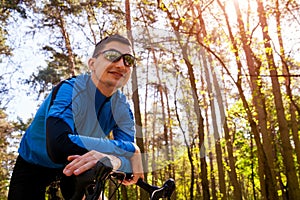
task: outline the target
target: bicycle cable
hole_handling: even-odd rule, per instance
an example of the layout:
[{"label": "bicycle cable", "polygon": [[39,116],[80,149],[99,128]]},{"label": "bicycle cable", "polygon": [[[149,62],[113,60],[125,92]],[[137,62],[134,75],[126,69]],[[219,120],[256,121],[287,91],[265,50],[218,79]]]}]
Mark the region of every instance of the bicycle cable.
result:
[{"label": "bicycle cable", "polygon": [[113,176],[109,176],[109,180],[114,184],[116,188],[113,193],[112,193],[108,199],[110,199],[108,200],[112,199],[116,192],[117,191],[118,191],[117,195],[118,193],[118,199],[120,199],[120,195],[119,191],[120,193],[119,189],[122,184],[122,183],[124,179],[123,179],[118,183],[120,184],[115,183],[118,181],[114,181],[112,177]]}]

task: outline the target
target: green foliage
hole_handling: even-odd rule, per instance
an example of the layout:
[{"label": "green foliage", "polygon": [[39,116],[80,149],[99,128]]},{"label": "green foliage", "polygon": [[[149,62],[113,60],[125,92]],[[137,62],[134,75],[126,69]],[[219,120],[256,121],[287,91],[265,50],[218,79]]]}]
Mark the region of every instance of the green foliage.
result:
[{"label": "green foliage", "polygon": [[6,117],[7,117],[3,110],[1,108],[0,111],[0,166],[1,164],[0,173],[0,199],[5,199],[7,194],[7,190],[9,179],[10,174],[9,173],[11,168],[14,161],[14,156],[13,154],[8,152],[7,148],[9,144],[8,139],[10,136],[12,132],[12,125],[7,121]]},{"label": "green foliage", "polygon": [[[4,30],[1,24],[2,24],[4,23],[0,21],[0,51],[0,55],[4,55],[8,56],[11,55],[11,48],[8,47],[8,45],[6,45],[6,35],[7,33],[5,29]],[[2,60],[0,56],[0,64]]]},{"label": "green foliage", "polygon": [[20,138],[24,132],[28,127],[32,119],[27,120],[29,121],[24,122],[23,120],[19,119],[19,120],[15,122],[11,122],[7,120],[7,116],[4,111],[5,110],[0,109],[0,166],[1,164],[0,171],[0,199],[7,199],[7,195],[10,177],[11,172],[12,174],[13,167],[15,163],[16,157],[16,150],[18,147]]},{"label": "green foliage", "polygon": [[[49,91],[52,87],[58,83],[63,79],[69,78],[72,75],[69,63],[69,57],[65,54],[67,53],[60,53],[58,52],[53,48],[49,46],[46,46],[42,49],[47,52],[51,55],[50,59],[52,60],[47,61],[47,67],[45,68],[40,68],[37,73],[38,74],[32,74],[30,79],[28,79],[24,82],[31,85],[32,88],[40,94]],[[77,68],[75,69],[78,73],[83,66],[83,65],[82,61],[78,58],[76,56],[76,64]]]},{"label": "green foliage", "polygon": [[[0,3],[0,13],[1,11],[0,20],[0,56],[3,54],[7,56],[10,55],[11,55],[11,47],[10,49],[8,45],[6,45],[7,33],[6,28],[7,24],[7,20],[10,15],[12,4],[11,6],[10,1],[4,1],[2,0]],[[0,64],[1,62],[1,56],[0,58]]]},{"label": "green foliage", "polygon": [[0,16],[3,17],[4,17],[8,15],[8,13],[14,10],[18,12],[21,16],[22,18],[26,18],[27,17],[25,8],[20,5],[21,0],[1,0],[0,6],[1,5],[0,9],[3,9],[1,10],[3,14],[3,15]]},{"label": "green foliage", "polygon": [[[72,35],[77,29],[82,31],[83,29],[90,28],[91,33],[95,36],[96,32],[92,28],[98,25],[99,31],[103,31],[100,27],[99,20],[97,12],[102,9],[104,13],[111,17],[121,16],[120,10],[117,3],[110,1],[100,1],[102,2],[92,1],[88,3],[76,0],[66,1],[54,0],[56,1],[48,1],[41,4],[35,3],[30,4],[29,1],[24,3],[30,11],[39,17],[31,19],[36,23],[31,26],[35,29],[31,31],[35,34],[35,31],[48,31],[52,33],[47,44],[42,46],[41,51],[45,54],[47,67],[43,66],[39,67],[38,72],[32,74],[30,78],[25,80],[25,83],[29,84],[34,91],[37,91],[39,96],[44,93],[46,94],[53,86],[63,79],[65,79],[78,74],[82,72],[86,67],[82,60],[82,58],[75,53],[76,48],[81,49],[81,40],[75,41],[76,45],[70,41],[74,39],[77,40],[76,36]],[[82,19],[87,16],[88,22],[82,22]],[[76,28],[72,25],[77,24]],[[90,27],[86,27],[88,23]]]}]

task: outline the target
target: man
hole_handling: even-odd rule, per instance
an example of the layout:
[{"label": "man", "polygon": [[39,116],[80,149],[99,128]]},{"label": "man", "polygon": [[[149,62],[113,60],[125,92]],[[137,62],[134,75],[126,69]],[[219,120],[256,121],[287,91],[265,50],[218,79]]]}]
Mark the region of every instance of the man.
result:
[{"label": "man", "polygon": [[[133,116],[129,105],[125,97],[118,89],[124,86],[128,81],[135,63],[135,59],[132,55],[132,48],[129,40],[119,35],[113,35],[102,40],[96,45],[92,58],[87,62],[92,75],[81,75],[61,82],[44,101],[38,110],[33,121],[25,133],[20,144],[18,156],[11,179],[8,200],[31,199],[45,199],[45,190],[48,185],[63,173],[67,176],[78,175],[91,168],[103,157],[109,157],[114,169],[133,174],[133,178],[122,183],[128,185],[136,183],[143,175],[140,151],[134,141],[135,130]],[[112,131],[113,139],[106,138]]]}]

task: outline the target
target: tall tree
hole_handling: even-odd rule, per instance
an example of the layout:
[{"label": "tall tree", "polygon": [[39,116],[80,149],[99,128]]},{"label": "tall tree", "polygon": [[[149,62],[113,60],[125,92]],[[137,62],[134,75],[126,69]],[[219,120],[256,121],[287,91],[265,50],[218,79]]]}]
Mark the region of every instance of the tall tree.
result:
[{"label": "tall tree", "polygon": [[276,184],[276,180],[274,172],[274,144],[272,140],[271,133],[267,126],[267,115],[265,102],[265,98],[261,90],[261,81],[259,77],[260,73],[261,61],[260,63],[251,49],[249,41],[251,41],[245,30],[245,26],[243,20],[242,15],[238,1],[234,0],[234,4],[236,12],[237,17],[242,45],[246,57],[247,65],[250,76],[252,94],[253,98],[253,102],[258,121],[259,127],[259,132],[261,132],[264,144],[263,147],[265,148],[262,150],[265,154],[268,162],[264,164],[264,168],[266,180],[264,184],[266,187],[266,191],[263,196],[267,196],[268,199],[277,199]]},{"label": "tall tree", "polygon": [[[142,154],[142,158],[143,166],[145,166],[145,153],[143,136],[142,127],[142,121],[140,108],[139,95],[137,77],[136,67],[134,67],[132,73],[132,97],[134,105],[134,113],[136,125],[136,136],[137,144],[139,147]],[[129,39],[132,43],[133,48],[134,46],[134,42],[132,33],[131,22],[131,17],[130,2],[129,0],[125,0],[125,13],[126,25],[127,35]],[[148,197],[148,195],[144,190],[140,189],[141,196],[139,198],[143,200],[144,199],[146,200]],[[145,173],[144,172],[146,179],[147,181],[147,174]],[[147,167],[143,167],[144,169]]]},{"label": "tall tree", "polygon": [[300,195],[300,191],[298,178],[295,167],[293,156],[293,149],[290,142],[289,131],[288,124],[285,115],[285,111],[283,103],[280,84],[278,78],[278,73],[277,71],[273,53],[273,49],[271,45],[271,38],[268,31],[268,26],[266,14],[262,0],[256,0],[258,6],[257,10],[261,26],[262,33],[264,40],[264,49],[267,62],[267,66],[268,66],[271,77],[272,85],[272,89],[274,97],[274,101],[276,109],[277,118],[279,126],[279,131],[282,144],[283,152],[283,159],[286,170],[287,180],[287,186],[289,190],[288,194],[290,199],[297,199]]},{"label": "tall tree", "polygon": [[4,200],[6,196],[6,192],[8,188],[8,185],[10,173],[10,169],[14,160],[14,156],[12,152],[8,152],[7,149],[9,145],[9,138],[11,138],[11,134],[13,130],[12,124],[8,122],[7,117],[7,116],[4,112],[4,110],[0,109],[0,161],[1,165],[0,176],[0,198]]},{"label": "tall tree", "polygon": [[[289,63],[288,65],[289,59],[287,55],[286,56],[286,51],[284,47],[284,41],[282,35],[282,29],[281,22],[282,18],[280,1],[276,0],[275,3],[275,13],[277,32],[277,37],[279,44],[280,51],[279,52],[280,57],[282,65],[282,72],[285,78],[285,82],[286,92],[289,98],[290,102],[289,109],[291,116],[290,123],[292,128],[291,129],[292,134],[295,145],[295,149],[297,157],[297,159],[299,167],[300,167],[300,141],[298,133],[298,128],[299,119],[297,120],[296,114],[297,109],[299,114],[299,107],[296,102],[293,95],[291,86],[292,76],[291,78],[290,68]],[[284,10],[287,9],[284,6]]]},{"label": "tall tree", "polygon": [[[206,79],[208,96],[211,112],[213,132],[215,144],[216,151],[216,155],[218,170],[219,179],[220,195],[222,199],[227,199],[227,195],[225,181],[225,175],[223,161],[223,155],[220,142],[220,130],[218,127],[218,120],[216,115],[220,114],[217,109],[215,102],[215,98],[221,98],[221,94],[217,92],[219,92],[219,88],[216,84],[216,77],[213,67],[212,68],[213,63],[211,57],[205,55],[205,51],[200,47],[201,58],[203,65],[204,70]],[[203,12],[199,5],[194,5],[196,11],[193,11],[193,15],[195,16],[195,20],[198,19],[199,23],[195,25],[197,34],[196,37],[198,41],[203,41],[205,37],[208,38],[208,34],[206,30],[206,26],[205,22],[203,18]],[[216,93],[216,97],[212,96]],[[195,14],[197,11],[197,17]],[[221,124],[223,121],[221,119]],[[225,116],[220,116],[223,117]]]},{"label": "tall tree", "polygon": [[[182,56],[188,71],[189,78],[191,89],[193,93],[192,97],[193,97],[194,112],[196,113],[197,123],[197,134],[199,138],[199,142],[198,146],[201,150],[200,155],[201,177],[202,182],[203,198],[206,199],[210,199],[209,184],[207,174],[207,164],[205,154],[205,150],[204,143],[205,139],[204,128],[204,119],[202,115],[200,107],[198,91],[197,89],[195,76],[194,72],[193,65],[189,59],[188,48],[189,40],[183,42],[184,38],[180,34],[179,30],[181,27],[181,20],[177,21],[165,4],[161,3],[162,4],[158,5],[160,9],[166,13],[172,27],[175,33],[176,38],[181,51]],[[193,192],[191,192],[191,199],[193,199]],[[188,35],[187,38],[191,38]]]}]

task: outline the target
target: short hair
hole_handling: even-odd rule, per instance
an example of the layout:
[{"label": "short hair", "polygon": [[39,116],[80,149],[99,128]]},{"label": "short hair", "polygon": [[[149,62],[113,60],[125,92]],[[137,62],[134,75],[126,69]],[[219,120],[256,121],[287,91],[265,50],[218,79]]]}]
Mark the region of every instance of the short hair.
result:
[{"label": "short hair", "polygon": [[113,41],[115,41],[125,44],[129,46],[132,46],[131,42],[126,38],[125,37],[118,34],[113,34],[115,35],[108,36],[103,39],[96,44],[95,47],[93,54],[93,56],[94,58],[98,56],[100,51],[103,49],[104,49],[105,45]]}]

